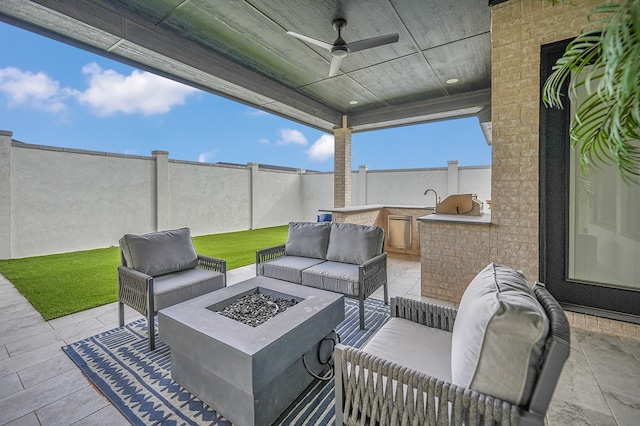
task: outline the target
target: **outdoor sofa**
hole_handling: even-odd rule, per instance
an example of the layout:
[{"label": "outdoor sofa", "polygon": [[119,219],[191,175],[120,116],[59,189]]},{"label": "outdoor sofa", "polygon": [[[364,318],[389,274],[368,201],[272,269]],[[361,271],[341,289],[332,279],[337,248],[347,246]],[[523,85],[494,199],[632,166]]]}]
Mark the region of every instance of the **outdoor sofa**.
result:
[{"label": "outdoor sofa", "polygon": [[359,313],[360,329],[365,329],[364,312],[364,301],[380,287],[384,287],[384,301],[388,304],[387,269],[387,255],[384,251],[385,232],[383,228],[376,226],[368,226],[349,223],[321,222],[290,222],[286,244],[257,251],[256,256],[256,275],[269,277],[339,293],[359,301]]},{"label": "outdoor sofa", "polygon": [[477,275],[465,291],[458,310],[403,298],[392,298],[391,319],[359,349],[337,344],[335,354],[336,425],[368,424],[391,425],[399,424],[462,425],[543,425],[545,415],[563,366],[570,352],[570,331],[565,313],[543,284],[536,283],[532,290],[521,272],[492,263]]},{"label": "outdoor sofa", "polygon": [[126,234],[119,240],[122,265],[118,267],[118,297],[119,325],[124,326],[124,303],[147,317],[149,350],[155,350],[154,317],[158,310],[211,292],[226,286],[226,260],[196,254],[188,227],[150,233],[142,235]]}]

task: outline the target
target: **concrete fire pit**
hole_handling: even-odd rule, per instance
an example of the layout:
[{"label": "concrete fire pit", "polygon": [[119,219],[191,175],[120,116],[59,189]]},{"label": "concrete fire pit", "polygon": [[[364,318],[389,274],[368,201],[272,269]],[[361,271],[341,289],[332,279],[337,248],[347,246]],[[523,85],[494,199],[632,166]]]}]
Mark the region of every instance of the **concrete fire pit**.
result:
[{"label": "concrete fire pit", "polygon": [[[318,344],[344,320],[344,299],[342,295],[265,277],[257,277],[161,310],[158,315],[160,338],[171,347],[171,370],[173,379],[236,425],[270,425],[286,408],[314,379],[305,369],[302,362],[303,353],[311,369],[318,368],[317,357]],[[298,303],[256,327],[252,327],[217,313],[244,295],[257,292],[283,298],[294,298]]]}]

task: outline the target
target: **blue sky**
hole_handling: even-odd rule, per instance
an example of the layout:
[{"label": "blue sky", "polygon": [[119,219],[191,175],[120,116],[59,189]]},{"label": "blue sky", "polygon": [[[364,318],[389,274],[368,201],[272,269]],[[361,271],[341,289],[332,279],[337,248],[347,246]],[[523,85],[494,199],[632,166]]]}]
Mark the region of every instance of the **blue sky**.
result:
[{"label": "blue sky", "polygon": [[[169,150],[169,158],[190,161],[245,163],[251,162],[324,171],[333,171],[333,137],[316,129],[192,88],[0,22],[0,130],[12,131],[14,139],[26,143],[149,156],[153,150]],[[352,170],[367,164],[371,170],[405,168],[445,167],[448,160],[458,160],[461,166],[490,165],[492,149],[487,145],[476,117],[352,134]]]}]

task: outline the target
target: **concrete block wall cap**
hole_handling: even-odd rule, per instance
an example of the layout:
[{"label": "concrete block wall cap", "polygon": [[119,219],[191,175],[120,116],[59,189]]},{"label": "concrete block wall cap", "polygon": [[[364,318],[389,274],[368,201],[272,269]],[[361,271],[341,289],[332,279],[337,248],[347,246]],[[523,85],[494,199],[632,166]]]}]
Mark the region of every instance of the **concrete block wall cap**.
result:
[{"label": "concrete block wall cap", "polygon": [[0,135],[5,136],[10,136],[10,138],[13,134],[13,132],[12,131],[0,130]]}]

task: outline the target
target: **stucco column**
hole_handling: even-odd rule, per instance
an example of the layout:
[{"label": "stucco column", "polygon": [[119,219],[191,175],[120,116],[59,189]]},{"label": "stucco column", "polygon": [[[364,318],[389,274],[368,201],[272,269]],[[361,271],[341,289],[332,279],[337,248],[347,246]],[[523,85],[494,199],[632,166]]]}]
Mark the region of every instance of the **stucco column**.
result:
[{"label": "stucco column", "polygon": [[344,127],[334,129],[335,150],[334,159],[334,207],[338,208],[351,206],[351,129]]},{"label": "stucco column", "polygon": [[458,163],[457,159],[452,161],[448,161],[447,186],[447,196],[459,193],[459,182]]},{"label": "stucco column", "polygon": [[12,169],[11,152],[12,132],[0,130],[0,259],[10,259],[12,256],[12,224],[13,220],[12,215],[12,190],[11,167]]},{"label": "stucco column", "polygon": [[169,226],[169,188],[168,165],[168,152],[156,150],[151,152],[156,162],[156,216],[156,230],[166,230]]},{"label": "stucco column", "polygon": [[257,227],[258,212],[257,193],[259,174],[259,163],[255,163],[251,162],[246,164],[250,168],[251,174],[251,185],[249,193],[250,193],[250,207],[249,205],[250,213],[250,223],[251,229],[256,229]]},{"label": "stucco column", "polygon": [[358,205],[367,205],[367,175],[368,165],[359,165],[358,182]]}]

